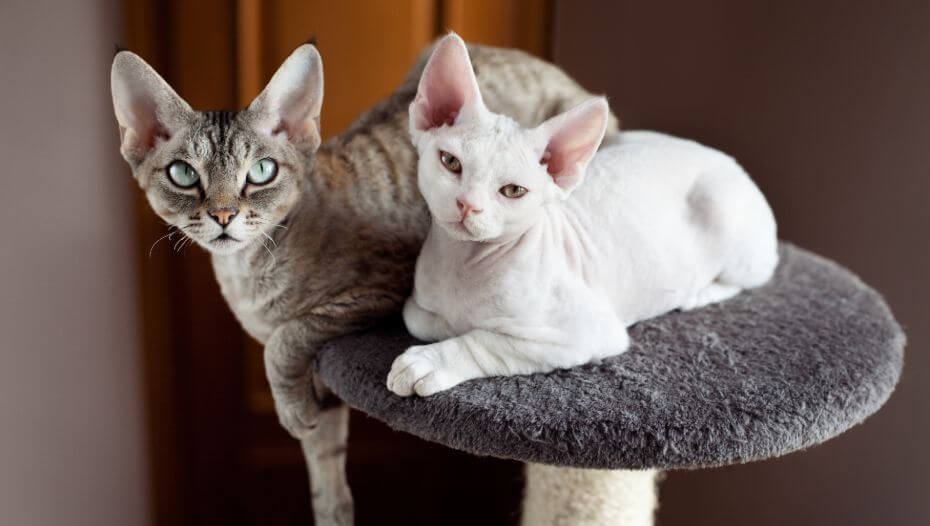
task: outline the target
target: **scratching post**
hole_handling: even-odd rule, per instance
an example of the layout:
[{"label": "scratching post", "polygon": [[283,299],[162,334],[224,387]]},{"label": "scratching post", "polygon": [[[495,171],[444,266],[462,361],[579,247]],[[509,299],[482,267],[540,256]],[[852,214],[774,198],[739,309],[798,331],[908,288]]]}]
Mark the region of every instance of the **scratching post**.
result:
[{"label": "scratching post", "polygon": [[656,488],[657,470],[603,470],[570,468],[530,463],[526,467],[526,485],[523,502],[522,526],[651,526],[658,502]]},{"label": "scratching post", "polygon": [[881,296],[843,267],[790,244],[780,245],[780,264],[770,283],[718,304],[687,312],[673,312],[630,327],[631,347],[626,353],[594,363],[552,373],[473,380],[432,396],[401,398],[388,391],[384,383],[394,357],[416,342],[396,318],[370,331],[334,340],[317,353],[315,367],[327,386],[350,405],[400,430],[470,453],[515,459],[529,463],[524,524],[595,524],[596,518],[627,511],[629,524],[648,524],[654,507],[654,470],[705,468],[767,459],[819,444],[863,421],[888,399],[901,373],[905,337]]}]

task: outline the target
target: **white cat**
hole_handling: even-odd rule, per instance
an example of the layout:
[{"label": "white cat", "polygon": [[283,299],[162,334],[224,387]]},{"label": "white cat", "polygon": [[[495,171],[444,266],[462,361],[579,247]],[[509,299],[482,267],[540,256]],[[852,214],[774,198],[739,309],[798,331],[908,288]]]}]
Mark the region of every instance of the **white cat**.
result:
[{"label": "white cat", "polygon": [[690,309],[729,298],[743,289],[760,286],[771,277],[777,262],[776,224],[770,208],[756,185],[731,157],[693,142],[651,132],[625,132],[610,138],[599,151],[609,110],[604,98],[590,100],[532,129],[524,129],[507,117],[489,112],[482,102],[464,43],[452,34],[437,47],[426,68],[410,111],[411,136],[419,153],[418,184],[432,215],[432,226],[417,263],[414,293],[404,306],[404,323],[416,338],[437,343],[409,348],[394,361],[386,383],[395,394],[428,396],[473,378],[551,371],[622,353],[629,345],[627,326],[675,309]]}]

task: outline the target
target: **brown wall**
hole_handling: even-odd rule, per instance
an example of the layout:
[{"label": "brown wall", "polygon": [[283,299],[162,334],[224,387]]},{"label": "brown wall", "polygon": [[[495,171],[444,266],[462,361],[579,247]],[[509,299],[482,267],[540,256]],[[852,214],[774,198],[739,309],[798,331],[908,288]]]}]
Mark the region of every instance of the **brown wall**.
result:
[{"label": "brown wall", "polygon": [[117,134],[110,105],[108,77],[114,42],[119,40],[121,23],[117,1],[92,2],[0,2],[0,158],[2,162],[0,196],[0,337],[0,525],[138,525],[148,523],[145,428],[143,424],[134,244],[130,202],[134,186],[117,151]]},{"label": "brown wall", "polygon": [[775,208],[782,237],[842,262],[884,294],[910,337],[902,383],[886,407],[863,425],[822,446],[781,459],[726,469],[671,474],[662,489],[661,524],[930,525],[930,421],[927,407],[930,400],[930,323],[930,16],[930,1],[865,2],[803,1],[761,2],[737,0],[701,2],[558,1],[554,24],[554,59],[589,88],[606,93],[627,128],[652,128],[694,138],[733,154],[755,177]]}]

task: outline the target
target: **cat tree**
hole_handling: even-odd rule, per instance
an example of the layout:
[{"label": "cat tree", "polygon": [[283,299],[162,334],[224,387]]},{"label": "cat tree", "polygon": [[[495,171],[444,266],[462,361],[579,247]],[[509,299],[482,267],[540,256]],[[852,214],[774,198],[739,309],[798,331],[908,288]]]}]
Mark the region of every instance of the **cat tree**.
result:
[{"label": "cat tree", "polygon": [[528,463],[528,485],[523,520],[525,525],[568,524],[651,524],[655,500],[655,470],[704,468],[776,457],[820,443],[863,421],[888,399],[901,373],[905,336],[881,296],[845,268],[792,245],[782,243],[780,265],[771,283],[722,303],[689,312],[676,312],[637,324],[629,330],[633,345],[627,353],[598,363],[547,374],[474,380],[434,396],[401,398],[388,391],[384,383],[393,358],[415,342],[399,321],[368,332],[337,339],[320,352],[315,366],[327,385],[350,405],[400,430],[473,454],[515,459]]}]

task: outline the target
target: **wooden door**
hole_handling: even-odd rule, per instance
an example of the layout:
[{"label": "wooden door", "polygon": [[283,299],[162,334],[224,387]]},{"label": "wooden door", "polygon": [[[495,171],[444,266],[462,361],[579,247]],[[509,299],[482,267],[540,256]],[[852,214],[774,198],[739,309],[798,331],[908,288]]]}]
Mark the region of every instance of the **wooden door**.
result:
[{"label": "wooden door", "polygon": [[[261,347],[243,333],[220,296],[206,254],[196,247],[173,251],[174,238],[152,245],[168,228],[150,211],[141,193],[137,197],[139,248],[145,334],[146,388],[156,524],[311,524],[308,487],[299,445],[278,426],[262,368]],[[256,96],[284,58],[300,44],[314,37],[324,61],[325,97],[321,119],[324,137],[333,136],[398,84],[422,48],[447,29],[457,30],[467,40],[523,49],[547,57],[550,0],[344,0],[340,1],[256,0],[201,0],[197,2],[126,0],[127,46],[145,58],[197,109],[241,108]],[[356,500],[357,524],[512,524],[517,520],[521,479],[519,463],[471,457],[394,431],[356,412],[352,420],[348,470]]]}]

